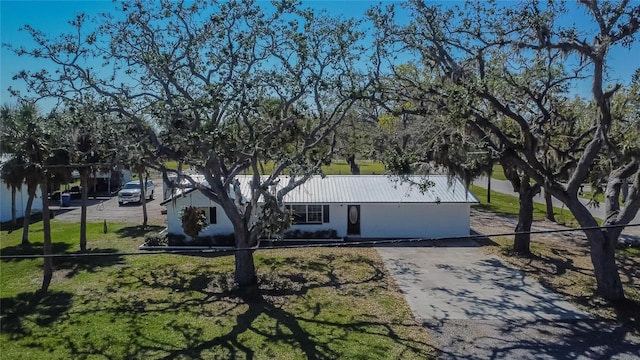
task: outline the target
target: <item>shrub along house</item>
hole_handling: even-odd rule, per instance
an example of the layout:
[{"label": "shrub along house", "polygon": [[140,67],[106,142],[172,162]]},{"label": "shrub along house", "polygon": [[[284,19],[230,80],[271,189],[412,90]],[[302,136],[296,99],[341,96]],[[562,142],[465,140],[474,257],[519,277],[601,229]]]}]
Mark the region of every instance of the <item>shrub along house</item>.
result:
[{"label": "shrub along house", "polygon": [[[427,177],[432,185],[423,192],[416,186],[385,176],[315,176],[285,196],[284,204],[292,213],[292,226],[285,234],[285,238],[325,237],[398,238],[433,238],[463,236],[470,233],[470,205],[479,202],[470,191],[466,190],[460,181],[443,175],[434,175]],[[199,237],[211,237],[233,233],[233,227],[222,208],[196,189],[187,189],[161,203],[167,207],[168,234],[181,237],[185,234],[182,226],[181,213],[184,208],[192,206],[204,212],[207,224],[200,232]],[[248,193],[250,176],[239,178],[243,195]]]}]

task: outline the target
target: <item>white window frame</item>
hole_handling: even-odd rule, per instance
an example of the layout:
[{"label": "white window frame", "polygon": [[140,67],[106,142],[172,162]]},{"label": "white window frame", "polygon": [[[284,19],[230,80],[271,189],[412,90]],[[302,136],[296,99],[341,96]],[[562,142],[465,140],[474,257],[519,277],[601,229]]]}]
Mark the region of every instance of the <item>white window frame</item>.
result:
[{"label": "white window frame", "polygon": [[[322,224],[329,221],[325,217],[324,207],[327,205],[319,204],[291,204],[289,205],[285,205],[286,209],[292,214],[292,225],[317,225]],[[296,222],[296,218],[293,211],[294,207],[297,207],[300,211],[304,206],[304,213],[302,213],[300,217],[304,217],[304,221],[300,221]],[[310,212],[309,210],[310,207],[317,207],[316,211]],[[310,221],[310,214],[315,217],[315,221]]]}]

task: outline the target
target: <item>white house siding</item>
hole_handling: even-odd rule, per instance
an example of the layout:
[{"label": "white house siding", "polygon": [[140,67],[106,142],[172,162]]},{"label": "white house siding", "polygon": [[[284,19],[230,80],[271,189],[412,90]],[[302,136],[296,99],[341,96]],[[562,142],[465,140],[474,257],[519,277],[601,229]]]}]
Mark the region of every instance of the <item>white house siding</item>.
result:
[{"label": "white house siding", "polygon": [[438,204],[430,203],[424,204],[418,203],[386,204],[382,203],[376,204],[367,203],[361,204],[356,203],[330,204],[330,222],[321,224],[293,224],[290,230],[308,231],[312,232],[322,230],[336,230],[339,237],[347,237],[348,205],[360,205],[360,216],[361,238],[411,238],[415,237],[428,238],[469,235],[470,227],[469,213],[471,204],[465,203],[442,203]]},{"label": "white house siding", "polygon": [[[408,204],[361,204],[361,237],[382,238],[390,237],[401,238],[410,238],[414,237],[427,238],[458,236],[469,235],[470,227],[469,213],[470,205],[462,203],[446,203]],[[346,221],[347,213],[346,206],[342,215]]]},{"label": "white house siding", "polygon": [[[329,204],[329,222],[320,224],[293,224],[289,230],[296,230],[313,232],[321,230],[336,230],[338,237],[347,237],[348,205],[360,205],[361,212],[360,217],[361,238],[411,238],[415,237],[428,238],[462,236],[469,234],[470,226],[470,220],[469,216],[470,204],[459,203],[395,204],[343,204]],[[184,234],[180,217],[180,213],[183,208],[190,205],[205,208],[216,207],[217,223],[208,226],[200,232],[200,236],[223,235],[233,233],[233,226],[221,207],[206,198],[197,191],[195,191],[166,204],[168,211],[167,215],[169,232],[173,234]]]},{"label": "white house siding", "polygon": [[180,218],[180,214],[183,208],[191,206],[206,208],[216,207],[216,211],[217,223],[209,225],[201,231],[200,236],[223,235],[234,233],[233,226],[221,207],[207,198],[200,191],[193,191],[183,197],[181,196],[172,201],[166,202],[167,211],[168,232],[172,234],[179,234],[184,235],[184,231],[182,227],[182,222]]},{"label": "white house siding", "polygon": [[[11,189],[7,187],[4,182],[0,181],[0,222],[10,221],[12,217],[11,211],[12,207],[11,193]],[[24,216],[24,211],[25,211],[28,198],[27,186],[23,184],[22,188],[16,191],[16,217],[19,218]],[[40,190],[38,187],[32,206],[32,213],[37,213],[42,212],[42,199]]]},{"label": "white house siding", "polygon": [[[314,177],[285,197],[285,205],[311,204],[320,205],[329,205],[329,221],[321,224],[293,224],[290,230],[312,232],[323,230],[336,230],[338,237],[347,237],[349,205],[360,205],[360,236],[364,238],[428,238],[461,236],[468,235],[470,230],[470,203],[477,203],[477,199],[463,187],[459,180],[452,180],[445,176],[430,176],[435,186],[423,193],[405,183],[391,182],[388,177],[378,176],[327,176],[326,178]],[[183,207],[191,205],[204,208],[217,207],[217,224],[208,226],[201,232],[202,236],[229,234],[233,232],[233,227],[221,207],[210,201],[200,192],[196,190],[163,202],[167,206],[168,218],[168,231],[173,234],[184,234],[179,215]],[[250,177],[239,177],[243,191],[248,193]]]}]

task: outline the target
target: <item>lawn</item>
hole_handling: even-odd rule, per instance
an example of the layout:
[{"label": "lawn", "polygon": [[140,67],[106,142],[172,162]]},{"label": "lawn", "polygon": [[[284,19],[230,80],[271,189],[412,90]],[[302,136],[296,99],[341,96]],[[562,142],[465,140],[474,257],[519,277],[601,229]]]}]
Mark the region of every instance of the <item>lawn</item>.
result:
[{"label": "lawn", "polygon": [[502,180],[507,180],[506,176],[504,175],[504,171],[502,166],[500,165],[494,165],[492,171],[491,176],[493,179]]},{"label": "lawn", "polygon": [[[518,216],[519,206],[519,199],[515,196],[509,195],[494,191],[491,191],[491,203],[487,203],[487,189],[475,185],[471,185],[470,189],[476,196],[481,204],[475,205],[481,209],[499,214],[513,216]],[[554,212],[555,218],[558,223],[573,227],[578,227],[578,224],[574,217],[568,209],[563,209],[554,207]],[[534,203],[534,220],[541,220],[546,218],[546,207],[544,204]],[[600,223],[601,219],[595,219]]]},{"label": "lawn", "polygon": [[[380,175],[385,174],[386,170],[384,164],[380,162],[363,160],[355,162],[359,165],[361,175]],[[349,164],[345,161],[335,161],[330,165],[322,167],[324,173],[328,175],[351,175]]]},{"label": "lawn", "polygon": [[[170,169],[177,170],[178,166],[178,163],[179,162],[171,160],[173,161],[168,161],[165,163],[165,167],[168,169]],[[184,170],[191,168],[187,165],[183,165],[183,170]]]},{"label": "lawn", "polygon": [[[102,234],[102,224],[89,224],[89,246],[93,252],[112,252],[113,256],[76,259],[55,259],[55,274],[50,290],[44,297],[35,293],[40,286],[42,259],[3,260],[0,264],[1,308],[1,325],[0,346],[3,358],[37,359],[98,358],[178,358],[182,359],[211,358],[293,359],[312,358],[391,359],[420,359],[434,357],[426,333],[413,319],[411,311],[374,250],[369,248],[340,249],[259,250],[255,256],[262,297],[261,301],[247,303],[236,297],[232,289],[233,258],[229,256],[212,257],[177,255],[121,255],[135,250],[142,241],[140,228],[111,224],[109,234]],[[25,250],[18,247],[21,232],[1,232],[0,245],[3,255],[41,252],[41,222],[31,227],[33,248]],[[54,252],[74,252],[77,248],[78,225],[53,221]]]},{"label": "lawn", "polygon": [[[494,165],[492,171],[491,178],[498,180],[502,180],[506,181],[507,179],[504,173],[503,167],[500,165]],[[585,191],[578,195],[582,198],[591,200],[593,197],[593,193],[589,191]],[[604,203],[604,193],[600,193],[595,196],[595,200],[600,203]]]},{"label": "lawn", "polygon": [[[369,160],[360,160],[356,162],[359,166],[361,175],[382,175],[387,172],[383,163]],[[329,165],[322,166],[323,173],[327,175],[351,175],[350,167],[347,162],[338,160],[339,161],[334,161]],[[273,169],[273,162],[268,162],[261,164],[260,171],[264,174],[270,174]],[[248,170],[246,174],[251,174],[252,170]],[[284,172],[286,175],[287,171]]]}]

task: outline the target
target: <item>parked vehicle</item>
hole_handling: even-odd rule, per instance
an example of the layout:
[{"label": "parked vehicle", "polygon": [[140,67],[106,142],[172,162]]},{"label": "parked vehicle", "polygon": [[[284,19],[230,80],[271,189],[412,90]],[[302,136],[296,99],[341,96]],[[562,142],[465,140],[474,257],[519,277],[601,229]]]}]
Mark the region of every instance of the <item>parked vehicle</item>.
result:
[{"label": "parked vehicle", "polygon": [[[141,201],[141,193],[140,182],[137,180],[126,183],[122,189],[118,193],[118,201],[119,205],[123,205],[127,203],[137,203]],[[152,200],[154,193],[154,183],[150,180],[146,180],[145,196],[147,200]]]}]

